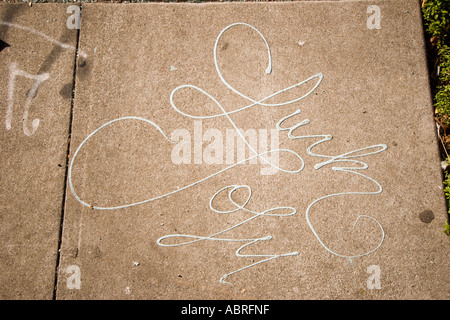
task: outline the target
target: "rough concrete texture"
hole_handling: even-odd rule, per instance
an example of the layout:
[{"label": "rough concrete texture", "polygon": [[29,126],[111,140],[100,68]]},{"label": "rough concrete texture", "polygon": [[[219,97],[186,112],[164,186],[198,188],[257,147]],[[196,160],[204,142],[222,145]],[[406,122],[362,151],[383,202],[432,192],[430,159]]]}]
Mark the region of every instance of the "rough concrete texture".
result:
[{"label": "rough concrete texture", "polygon": [[0,52],[0,72],[2,80],[0,86],[1,107],[0,186],[1,223],[0,294],[1,299],[51,299],[54,291],[55,271],[58,249],[59,230],[63,201],[66,160],[71,111],[72,85],[76,43],[76,31],[67,29],[65,23],[67,15],[60,5],[9,5],[1,4],[0,9],[0,38],[9,45]]},{"label": "rough concrete texture", "polygon": [[[449,267],[449,239],[441,230],[447,215],[430,96],[420,12],[418,1],[354,1],[271,3],[161,4],[83,4],[78,56],[69,161],[56,299],[448,299],[450,289],[446,273]],[[249,148],[241,148],[232,125],[236,125],[258,153],[273,149],[290,150],[266,155],[282,169],[299,172],[272,172],[268,164],[256,158],[233,167],[239,160],[255,155]],[[252,101],[277,106],[255,106],[218,117],[208,117],[251,105]],[[218,71],[215,65],[214,48],[220,32],[234,23],[244,23],[226,29],[217,43]],[[48,236],[33,240],[33,244],[59,238],[47,227]],[[308,82],[267,99],[272,94],[311,78]],[[13,297],[15,289],[3,284],[2,293]],[[31,205],[16,195],[14,200],[27,210]],[[68,133],[68,119],[54,124],[52,131],[62,125]],[[61,193],[50,205],[61,207]],[[15,179],[11,178],[1,186],[6,191]],[[270,54],[272,61],[271,73],[266,73]],[[1,95],[7,96],[7,86],[1,85]],[[10,148],[22,148],[22,142],[15,142]],[[332,140],[310,146],[332,135]],[[31,144],[40,153],[45,147]],[[50,174],[37,180],[46,182]]]}]

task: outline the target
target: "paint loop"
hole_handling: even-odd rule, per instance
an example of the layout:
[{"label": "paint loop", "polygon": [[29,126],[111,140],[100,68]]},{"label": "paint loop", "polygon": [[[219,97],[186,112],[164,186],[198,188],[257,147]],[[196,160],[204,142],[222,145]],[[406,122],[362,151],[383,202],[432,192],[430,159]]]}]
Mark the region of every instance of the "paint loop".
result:
[{"label": "paint loop", "polygon": [[[305,163],[301,156],[295,151],[288,149],[273,149],[259,154],[245,138],[234,122],[231,116],[255,106],[266,107],[280,107],[298,102],[310,95],[319,85],[323,78],[322,73],[318,73],[302,81],[274,93],[260,100],[253,99],[245,95],[229,84],[223,76],[218,64],[217,49],[222,35],[229,29],[238,25],[250,28],[256,32],[266,44],[268,61],[266,73],[270,74],[272,70],[272,56],[267,40],[255,27],[245,23],[235,23],[226,27],[219,33],[214,46],[214,61],[217,73],[223,84],[234,93],[249,101],[249,104],[230,112],[226,111],[218,100],[204,90],[194,85],[187,84],[179,86],[172,91],[170,97],[170,104],[174,111],[186,117],[194,119],[211,119],[225,116],[240,137],[250,149],[252,153],[250,157],[211,174],[199,180],[152,198],[129,204],[107,207],[96,206],[83,201],[76,192],[72,182],[72,172],[76,157],[84,144],[102,129],[118,121],[132,120],[143,121],[152,126],[170,143],[178,143],[169,139],[162,129],[153,121],[143,118],[131,116],[119,118],[108,122],[99,127],[86,137],[75,151],[70,164],[68,174],[68,181],[70,189],[75,198],[83,205],[99,210],[112,210],[130,207],[147,203],[172,195],[204,182],[231,169],[255,158],[259,158],[271,166],[282,172],[290,174],[297,174],[303,170]],[[226,274],[220,279],[220,283],[228,283],[225,279],[231,275],[259,264],[283,257],[296,256],[298,251],[274,254],[243,254],[242,250],[256,243],[270,240],[274,237],[270,235],[256,238],[230,238],[223,236],[226,232],[239,227],[255,219],[269,216],[283,218],[295,215],[297,211],[296,207],[287,206],[273,207],[260,212],[252,210],[248,208],[252,193],[250,186],[246,185],[230,185],[220,189],[210,198],[209,207],[212,212],[218,214],[245,214],[251,216],[233,226],[207,236],[202,235],[176,234],[167,235],[159,238],[156,242],[163,247],[175,247],[197,243],[203,241],[241,242],[245,243],[234,252],[237,257],[249,258],[249,257],[262,259]],[[304,135],[294,134],[303,127],[310,124],[310,119],[304,119],[291,127],[283,126],[288,119],[298,116],[301,112],[299,109],[279,120],[275,128],[280,131],[288,131],[287,137],[292,140],[301,139],[313,139],[317,140],[307,147],[308,155],[324,160],[313,167],[317,170],[332,164],[342,164],[342,166],[332,166],[331,171],[353,174],[377,186],[375,191],[342,192],[327,195],[314,200],[307,208],[305,213],[306,221],[317,240],[327,251],[336,256],[351,259],[370,254],[379,248],[384,240],[384,231],[380,223],[374,218],[364,214],[360,215],[355,221],[354,228],[361,218],[372,220],[381,231],[381,238],[379,244],[374,248],[365,253],[357,255],[343,255],[332,250],[324,243],[311,223],[310,215],[312,207],[319,202],[334,197],[360,195],[374,195],[382,192],[382,186],[373,179],[357,171],[368,169],[368,165],[357,159],[376,154],[388,149],[385,144],[379,144],[335,155],[316,154],[312,151],[315,146],[331,140],[332,136],[328,134]],[[220,111],[212,115],[192,115],[180,109],[174,102],[174,97],[177,93],[182,94],[184,89],[193,89],[204,95],[214,103]],[[305,94],[288,101],[274,104],[265,103],[272,97],[300,86],[312,80],[317,81],[311,90]],[[299,166],[292,170],[280,167],[271,162],[266,156],[272,152],[287,153],[295,156]],[[231,208],[219,208],[215,205],[215,201],[219,196],[223,198],[225,192]],[[244,200],[237,201],[232,195],[237,192],[247,192]]]}]

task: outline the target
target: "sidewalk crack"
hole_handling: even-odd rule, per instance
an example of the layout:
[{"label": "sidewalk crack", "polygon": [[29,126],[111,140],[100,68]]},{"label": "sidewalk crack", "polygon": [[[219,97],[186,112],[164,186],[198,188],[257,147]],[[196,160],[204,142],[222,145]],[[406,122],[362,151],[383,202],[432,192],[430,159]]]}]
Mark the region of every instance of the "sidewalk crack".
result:
[{"label": "sidewalk crack", "polygon": [[[73,119],[73,114],[75,99],[75,95],[77,72],[77,66],[80,55],[83,55],[79,47],[81,26],[80,24],[80,28],[76,30],[76,48],[74,57],[73,68],[72,88],[70,113],[69,120],[69,128],[67,145],[65,171],[63,193],[61,209],[60,222],[58,241],[57,257],[55,267],[54,285],[53,292],[52,300],[56,300],[58,281],[58,277],[60,265],[61,255],[61,247],[62,243],[63,229],[65,214],[65,207],[67,195],[67,191],[68,183],[67,185],[69,163],[70,159],[70,154],[71,142]],[[80,3],[80,18],[81,20],[82,8],[82,3]]]}]

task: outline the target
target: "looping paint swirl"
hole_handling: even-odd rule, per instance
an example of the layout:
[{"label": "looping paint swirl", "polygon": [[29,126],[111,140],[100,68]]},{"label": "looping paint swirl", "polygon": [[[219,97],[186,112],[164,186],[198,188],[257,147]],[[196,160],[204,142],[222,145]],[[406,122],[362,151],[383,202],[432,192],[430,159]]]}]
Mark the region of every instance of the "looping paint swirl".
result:
[{"label": "looping paint swirl", "polygon": [[[99,210],[115,210],[148,203],[174,194],[185,190],[257,157],[268,164],[285,173],[296,174],[304,169],[305,163],[301,156],[293,150],[287,149],[273,149],[259,154],[244,137],[230,116],[246,110],[255,106],[266,107],[280,107],[298,102],[311,94],[319,85],[323,78],[322,73],[318,73],[300,82],[276,92],[260,100],[253,99],[245,95],[229,84],[223,76],[219,67],[217,53],[218,45],[222,36],[226,31],[235,26],[242,26],[250,28],[255,31],[264,42],[267,49],[268,63],[266,74],[270,74],[272,70],[272,58],[269,44],[261,32],[251,25],[244,23],[233,23],[222,30],[215,41],[214,50],[214,59],[216,71],[223,84],[234,93],[247,100],[251,103],[228,113],[218,100],[204,90],[196,86],[187,84],[175,88],[170,95],[170,104],[175,111],[184,116],[194,119],[211,119],[219,117],[226,117],[239,136],[250,149],[254,155],[207,176],[199,180],[167,193],[134,203],[108,207],[104,206],[96,206],[83,201],[76,192],[72,182],[72,176],[73,166],[79,152],[85,143],[101,130],[119,121],[135,120],[144,122],[156,128],[165,140],[170,143],[175,144],[155,122],[144,118],[132,116],[115,119],[104,124],[95,130],[84,139],[74,153],[68,171],[68,181],[70,189],[75,198],[83,205]],[[250,238],[242,239],[221,237],[226,232],[244,225],[252,220],[270,215],[282,218],[297,214],[297,209],[290,206],[274,207],[261,212],[250,210],[247,206],[251,198],[252,191],[249,185],[230,185],[220,189],[210,199],[210,210],[218,214],[230,214],[240,211],[251,213],[251,217],[223,230],[208,236],[204,236],[184,234],[172,234],[161,237],[155,242],[162,247],[172,247],[188,245],[203,241],[240,242],[244,243],[235,253],[237,257],[247,257],[261,258],[261,260],[223,275],[220,280],[221,283],[228,283],[225,279],[231,275],[262,263],[282,257],[299,255],[298,251],[279,254],[242,254],[241,250],[258,242],[272,240],[272,235],[258,238]],[[357,171],[368,169],[368,164],[355,159],[379,153],[387,149],[386,144],[379,144],[344,153],[336,156],[317,154],[312,151],[315,146],[331,140],[332,136],[328,134],[298,136],[292,133],[299,128],[310,123],[308,118],[289,128],[282,127],[283,123],[290,118],[300,114],[300,109],[295,112],[279,120],[275,127],[280,131],[288,131],[288,138],[293,140],[298,139],[314,138],[319,139],[307,148],[308,155],[324,159],[324,161],[314,166],[316,170],[333,163],[351,163],[357,166],[331,167],[332,171],[336,171],[354,174],[368,180],[377,186],[377,190],[370,192],[346,192],[330,194],[314,200],[307,208],[305,214],[307,223],[314,235],[322,246],[333,255],[344,258],[351,259],[367,255],[378,249],[384,241],[384,231],[380,223],[372,217],[365,215],[361,215],[356,219],[354,226],[362,219],[369,219],[376,223],[382,234],[379,244],[374,248],[365,253],[351,256],[338,253],[330,249],[321,239],[311,223],[310,214],[311,208],[319,202],[334,197],[349,195],[370,195],[382,193],[382,186],[373,179]],[[199,115],[192,115],[179,109],[174,102],[174,95],[186,88],[197,90],[213,101],[220,110],[218,114],[205,116]],[[271,104],[264,102],[282,93],[298,87],[314,79],[318,80],[312,89],[305,94],[289,101]],[[279,167],[269,161],[265,156],[273,152],[290,153],[298,159],[298,168],[291,170]],[[228,192],[228,199],[234,207],[232,210],[222,211],[214,207],[213,202],[221,192]],[[241,189],[248,190],[248,196],[242,205],[237,203],[232,198],[233,193]],[[181,242],[170,242],[178,238]],[[277,211],[285,212],[286,210],[290,212],[282,214]]]}]

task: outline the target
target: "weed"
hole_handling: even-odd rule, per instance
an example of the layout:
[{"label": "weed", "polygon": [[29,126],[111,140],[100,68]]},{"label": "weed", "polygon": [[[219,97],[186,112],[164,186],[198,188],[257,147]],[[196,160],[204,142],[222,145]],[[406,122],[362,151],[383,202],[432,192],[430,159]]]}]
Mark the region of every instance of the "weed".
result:
[{"label": "weed", "polygon": [[[443,147],[446,155],[446,167],[450,164],[450,160],[448,156],[448,150],[450,150],[450,135],[447,135],[447,129],[450,128],[450,48],[449,44],[450,18],[450,0],[424,0],[422,6],[422,12],[427,35],[429,39],[429,51],[431,62],[434,68],[432,77],[433,105],[435,109],[436,120],[440,125],[440,130],[443,130],[442,134],[443,138]],[[443,182],[444,188],[444,194],[447,200],[448,214],[450,214],[450,173],[445,169]],[[450,227],[447,219],[444,226],[444,232],[450,236]]]},{"label": "weed", "polygon": [[444,230],[443,228],[444,233],[446,233],[449,237],[450,235],[450,226],[448,222],[448,220],[446,220],[444,226]]}]

